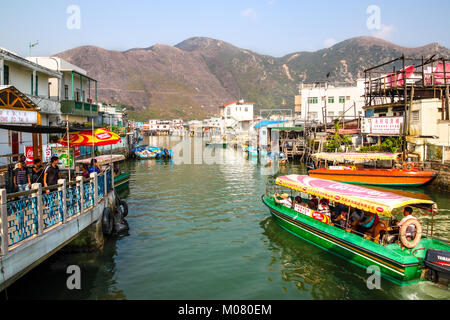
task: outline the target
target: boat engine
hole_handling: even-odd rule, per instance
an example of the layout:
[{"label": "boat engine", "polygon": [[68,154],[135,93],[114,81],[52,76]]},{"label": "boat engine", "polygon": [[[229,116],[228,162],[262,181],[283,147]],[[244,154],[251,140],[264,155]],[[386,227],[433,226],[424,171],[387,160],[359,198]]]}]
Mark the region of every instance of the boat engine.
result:
[{"label": "boat engine", "polygon": [[428,280],[436,283],[443,279],[450,281],[450,251],[446,251],[440,250],[429,249],[423,262],[424,262],[425,266],[429,269],[426,275],[427,279]]}]

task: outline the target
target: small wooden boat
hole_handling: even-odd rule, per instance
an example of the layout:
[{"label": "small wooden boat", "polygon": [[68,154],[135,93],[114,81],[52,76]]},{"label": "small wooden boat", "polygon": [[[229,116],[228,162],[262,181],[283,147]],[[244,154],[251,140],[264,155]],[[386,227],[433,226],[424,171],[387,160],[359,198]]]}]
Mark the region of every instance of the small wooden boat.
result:
[{"label": "small wooden boat", "polygon": [[[439,277],[447,279],[450,274],[450,245],[443,240],[433,237],[433,218],[424,220],[431,223],[431,228],[422,228],[423,232],[418,229],[414,239],[406,239],[401,227],[397,240],[392,241],[391,237],[387,232],[391,227],[385,229],[386,233],[377,241],[347,228],[341,228],[331,224],[328,216],[298,204],[288,207],[275,200],[274,194],[286,190],[287,195],[291,195],[291,199],[297,196],[302,198],[302,202],[307,202],[313,195],[330,201],[330,208],[339,205],[345,205],[344,210],[359,209],[373,216],[380,215],[379,222],[373,227],[392,225],[393,218],[401,214],[403,209],[408,206],[413,208],[415,217],[421,214],[434,216],[437,212],[437,206],[433,201],[405,197],[401,195],[306,176],[292,175],[277,178],[274,185],[269,185],[261,199],[269,209],[274,220],[285,230],[305,240],[358,266],[365,268],[372,266],[380,267],[381,276],[401,286],[412,284],[424,280],[437,281]],[[385,219],[390,219],[389,224]],[[413,219],[415,224],[418,220]]]},{"label": "small wooden boat", "polygon": [[[317,169],[309,170],[308,174],[312,177],[354,184],[363,185],[392,186],[399,186],[412,187],[421,186],[431,182],[437,175],[434,171],[422,171],[415,168],[414,163],[404,163],[401,168],[393,168],[389,169],[379,168],[359,168],[353,165],[343,164],[345,165],[331,166]],[[338,153],[334,154],[329,153],[313,154],[313,158],[320,160],[331,161],[341,163],[372,161],[399,161],[400,154],[361,154],[357,153],[349,154]]]},{"label": "small wooden boat", "polygon": [[271,152],[267,154],[265,158],[266,162],[266,165],[269,166],[273,164],[274,162],[278,160],[278,164],[282,166],[288,164],[288,158],[285,153],[281,152],[282,153]]}]

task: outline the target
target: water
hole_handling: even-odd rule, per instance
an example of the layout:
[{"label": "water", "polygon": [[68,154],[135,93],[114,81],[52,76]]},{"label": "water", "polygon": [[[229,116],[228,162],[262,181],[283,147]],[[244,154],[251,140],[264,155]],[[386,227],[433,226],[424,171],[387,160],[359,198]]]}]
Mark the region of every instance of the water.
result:
[{"label": "water", "polygon": [[[367,275],[364,270],[326,252],[284,231],[273,221],[261,200],[268,177],[262,174],[260,165],[252,161],[211,165],[176,165],[172,162],[138,161],[128,163],[124,169],[131,173],[130,190],[124,195],[129,207],[130,234],[108,240],[102,253],[69,255],[57,254],[22,278],[7,290],[8,299],[237,299],[450,299],[450,290],[428,283],[422,283],[402,288],[383,280],[380,290],[368,290],[366,284]],[[450,219],[450,201],[447,194],[426,189],[420,190],[437,202],[442,210],[439,220],[447,225],[439,231],[440,235],[450,237],[448,226]],[[66,287],[66,267],[73,264],[80,265],[82,272],[82,291],[69,291]],[[301,174],[305,172],[303,166],[294,164],[282,169],[279,174]],[[169,146],[168,138],[156,138],[151,144]],[[238,156],[241,151],[226,151]]]}]

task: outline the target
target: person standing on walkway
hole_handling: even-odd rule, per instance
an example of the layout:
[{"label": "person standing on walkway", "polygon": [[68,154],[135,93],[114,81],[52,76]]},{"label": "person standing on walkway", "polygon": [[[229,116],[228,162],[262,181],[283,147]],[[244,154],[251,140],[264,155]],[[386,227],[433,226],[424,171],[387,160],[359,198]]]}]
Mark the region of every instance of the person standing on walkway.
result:
[{"label": "person standing on walkway", "polygon": [[20,161],[17,165],[18,167],[14,171],[14,183],[15,189],[19,192],[24,192],[30,190],[31,186],[31,182],[30,178],[29,173],[24,162]]},{"label": "person standing on walkway", "polygon": [[59,158],[55,156],[51,158],[51,163],[47,167],[45,170],[44,175],[44,187],[52,186],[58,184],[58,180],[61,179],[61,174],[58,165]]},{"label": "person standing on walkway", "polygon": [[34,161],[34,165],[31,169],[32,183],[40,183],[42,186],[44,183],[44,167],[41,160],[39,159],[35,159]]}]

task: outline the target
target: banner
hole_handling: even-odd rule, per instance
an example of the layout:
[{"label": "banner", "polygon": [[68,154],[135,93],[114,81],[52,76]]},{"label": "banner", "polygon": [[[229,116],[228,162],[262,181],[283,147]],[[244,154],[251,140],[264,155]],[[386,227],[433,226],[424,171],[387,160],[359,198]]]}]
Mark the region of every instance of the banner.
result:
[{"label": "banner", "polygon": [[69,156],[67,147],[53,147],[51,153],[52,151],[52,156],[57,156],[59,159],[58,166],[59,166],[61,170],[68,170],[69,168],[73,170],[75,168],[74,165],[74,149],[72,148],[69,149]]},{"label": "banner", "polygon": [[26,165],[29,166],[33,165],[34,163],[34,152],[33,147],[27,146],[25,148],[26,161]]}]

